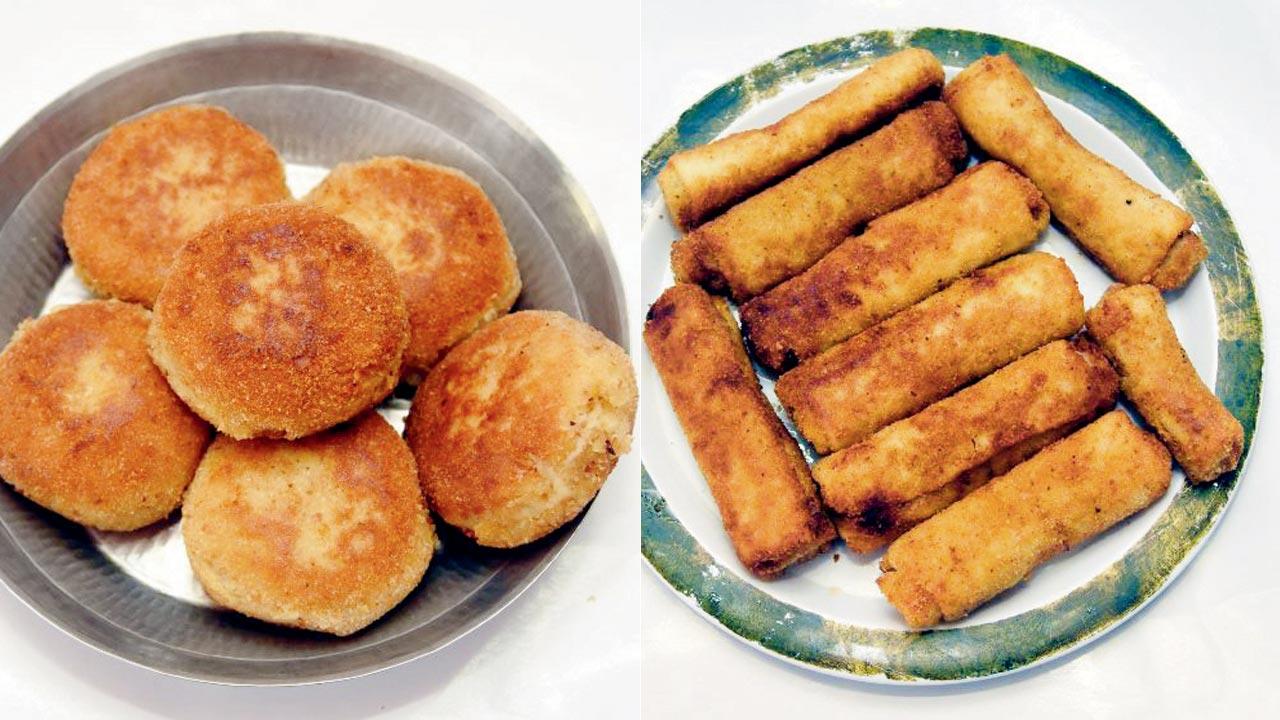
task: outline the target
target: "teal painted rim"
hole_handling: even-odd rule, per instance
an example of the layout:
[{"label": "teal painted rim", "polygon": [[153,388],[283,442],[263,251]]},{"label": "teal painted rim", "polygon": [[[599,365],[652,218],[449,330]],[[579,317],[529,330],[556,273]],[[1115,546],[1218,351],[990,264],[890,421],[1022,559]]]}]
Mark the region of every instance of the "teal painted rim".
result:
[{"label": "teal painted rim", "polygon": [[642,553],[655,571],[680,594],[741,639],[785,659],[822,670],[870,680],[963,682],[1029,668],[1091,641],[1137,612],[1181,571],[1213,530],[1235,493],[1251,447],[1257,420],[1263,361],[1261,319],[1245,251],[1228,212],[1204,174],[1171,131],[1133,97],[1092,72],[1060,56],[1009,38],[963,30],[923,28],[909,31],[875,31],[806,46],[784,54],[720,86],[682,114],[642,158],[642,199],[659,200],[655,177],[671,154],[712,140],[748,108],[793,83],[865,65],[878,58],[909,46],[928,48],[947,66],[964,67],[985,54],[1010,54],[1038,88],[1086,112],[1127,144],[1196,218],[1211,254],[1205,264],[1215,299],[1219,332],[1216,392],[1244,427],[1244,450],[1239,469],[1208,485],[1182,487],[1153,527],[1126,555],[1098,576],[1057,601],[1013,617],[982,625],[917,632],[870,629],[837,622],[774,598],[714,560],[671,512],[646,469],[642,469]]}]

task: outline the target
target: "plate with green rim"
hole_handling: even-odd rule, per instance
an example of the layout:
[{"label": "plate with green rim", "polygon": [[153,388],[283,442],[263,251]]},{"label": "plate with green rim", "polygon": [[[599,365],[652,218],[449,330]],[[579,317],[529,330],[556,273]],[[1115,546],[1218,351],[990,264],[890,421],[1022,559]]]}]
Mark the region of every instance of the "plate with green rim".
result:
[{"label": "plate with green rim", "polygon": [[[910,631],[875,588],[879,556],[858,556],[841,544],[773,581],[755,579],[737,560],[647,352],[641,362],[642,402],[642,551],[651,568],[700,615],[748,644],[780,659],[831,674],[880,683],[948,683],[972,681],[1027,669],[1081,647],[1116,628],[1160,594],[1189,563],[1221,521],[1243,477],[1258,414],[1263,356],[1259,310],[1244,246],[1222,200],[1173,132],[1129,93],[1066,58],[1009,38],[962,30],[923,28],[914,30],[869,32],[801,47],[760,65],[716,88],[683,113],[642,158],[642,291],[645,308],[673,281],[667,257],[677,233],[667,215],[655,177],[671,154],[732,132],[765,125],[825,93],[874,60],[907,47],[927,48],[941,60],[949,77],[983,55],[1006,53],[1022,68],[1069,131],[1084,144],[1144,184],[1191,211],[1211,254],[1187,287],[1167,295],[1171,319],[1196,369],[1245,427],[1245,443],[1240,468],[1207,485],[1190,486],[1176,466],[1170,489],[1157,503],[1093,541],[1037,570],[1027,582],[1001,595],[965,619],[923,632]],[[1089,307],[1112,281],[1054,225],[1044,233],[1034,248],[1062,256],[1074,271]],[[796,431],[777,404],[771,375],[756,367],[766,393],[793,435]],[[810,463],[817,457],[810,446],[799,441]]]}]

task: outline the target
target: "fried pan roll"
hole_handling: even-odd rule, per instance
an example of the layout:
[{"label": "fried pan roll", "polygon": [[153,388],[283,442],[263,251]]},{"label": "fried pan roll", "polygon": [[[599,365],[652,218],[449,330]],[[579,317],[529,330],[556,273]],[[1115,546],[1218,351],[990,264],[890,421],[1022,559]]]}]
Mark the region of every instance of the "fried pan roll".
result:
[{"label": "fried pan roll", "polygon": [[884,426],[915,413],[967,383],[984,376],[1048,342],[1075,334],[1084,324],[1084,305],[1073,274],[1063,260],[1042,252],[1019,255],[978,271],[781,376],[774,389],[799,430],[823,455],[864,439]]},{"label": "fried pan roll", "polygon": [[744,333],[752,353],[765,366],[777,372],[802,362],[926,297],[954,279],[1031,245],[1049,222],[1049,211],[1040,192],[1026,179],[1002,163],[988,162],[966,171],[947,186],[918,201],[871,222],[863,234],[849,238],[805,272],[745,304],[741,310]]},{"label": "fried pan roll", "polygon": [[1081,246],[1115,278],[1126,283],[1150,282],[1164,291],[1184,285],[1208,253],[1203,241],[1190,230],[1194,220],[1189,213],[1135,182],[1122,171],[1080,145],[1055,118],[1029,80],[1009,57],[1001,55],[981,58],[956,76],[944,89],[944,98],[971,139],[992,157],[1008,163],[1029,177],[1044,193],[1054,215]]},{"label": "fried pan roll", "polygon": [[725,300],[711,297],[695,285],[679,284],[665,291],[649,310],[644,330],[645,342],[698,463],[719,506],[723,523],[742,563],[761,578],[775,576],[793,564],[817,554],[835,538],[834,528],[822,509],[807,465],[798,447],[762,393]]},{"label": "fried pan roll", "polygon": [[1086,340],[1058,340],[1010,364],[969,387],[883,429],[863,441],[818,461],[812,470],[826,505],[838,518],[837,526],[852,549],[863,553],[881,546],[900,524],[902,507],[953,482],[963,474],[987,463],[1001,453],[1042,434],[1078,424],[1113,406],[1118,392],[1118,377],[1098,348]]},{"label": "fried pan roll", "polygon": [[911,48],[880,59],[827,94],[811,102],[768,127],[742,132],[672,155],[657,178],[673,220],[680,229],[689,230],[702,219],[804,165],[843,138],[854,135],[894,115],[921,96],[942,87],[944,76],[940,62],[927,50]]},{"label": "fried pan roll", "polygon": [[678,281],[699,283],[713,292],[728,292],[739,302],[749,298],[808,268],[864,222],[911,202],[948,182],[955,176],[957,163],[967,156],[967,148],[953,115],[941,102],[928,102],[895,118],[891,123],[848,147],[838,150],[781,182],[749,198],[684,236],[672,247],[672,267]]},{"label": "fried pan roll", "polygon": [[995,455],[990,461],[963,473],[954,480],[940,487],[897,506],[889,513],[876,520],[857,517],[837,516],[835,522],[841,536],[853,552],[867,553],[880,549],[911,529],[998,476],[1002,475],[1052,443],[1064,437],[1085,424],[1087,420],[1057,428],[1031,437]]},{"label": "fried pan roll", "polygon": [[1240,423],[1202,381],[1187,357],[1168,318],[1164,302],[1156,288],[1149,285],[1124,286],[1116,285],[1108,290],[1097,305],[1087,313],[1088,330],[1119,371],[1122,390],[1170,449],[1191,482],[1208,482],[1236,467],[1243,447],[1243,430]]},{"label": "fried pan roll", "polygon": [[1038,566],[1096,536],[1164,496],[1170,481],[1170,456],[1158,439],[1136,427],[1123,411],[1116,410],[1049,447],[902,536],[889,547],[881,562],[880,589],[912,628],[924,628],[962,618],[993,597],[1025,580]]}]

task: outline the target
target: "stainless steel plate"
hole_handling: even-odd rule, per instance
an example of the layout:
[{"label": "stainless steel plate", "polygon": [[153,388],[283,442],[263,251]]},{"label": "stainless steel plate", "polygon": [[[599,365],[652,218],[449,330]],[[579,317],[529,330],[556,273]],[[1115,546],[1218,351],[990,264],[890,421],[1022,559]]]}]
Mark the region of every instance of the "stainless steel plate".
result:
[{"label": "stainless steel plate", "polygon": [[[301,194],[337,162],[398,153],[459,167],[478,181],[496,204],[517,254],[524,287],[517,307],[558,309],[586,321],[626,348],[623,290],[601,227],[580,189],[553,155],[525,126],[480,92],[439,69],[383,50],[329,38],[270,32],[202,40],[159,51],[107,71],[61,97],[24,126],[0,150],[0,337],[7,339],[18,323],[50,304],[81,298],[84,292],[70,273],[58,228],[63,199],[78,165],[111,124],[161,105],[192,101],[222,105],[265,134],[287,159],[292,190]],[[171,675],[234,684],[294,684],[354,677],[425,655],[470,631],[506,606],[548,566],[573,532],[576,522],[534,545],[510,552],[487,551],[446,530],[424,582],[398,608],[364,631],[345,638],[279,628],[212,607],[192,578],[176,527],[179,520],[132,534],[92,533],[39,508],[0,483],[0,579],[32,609],[74,637],[122,659]],[[408,401],[394,397],[382,410],[394,422],[401,420]]]}]

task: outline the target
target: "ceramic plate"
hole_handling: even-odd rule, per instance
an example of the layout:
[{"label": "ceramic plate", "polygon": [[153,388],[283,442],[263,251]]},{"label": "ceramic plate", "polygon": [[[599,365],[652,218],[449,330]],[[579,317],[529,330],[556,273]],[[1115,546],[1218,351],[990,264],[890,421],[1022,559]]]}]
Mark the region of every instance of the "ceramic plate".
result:
[{"label": "ceramic plate", "polygon": [[[964,620],[924,632],[910,632],[876,588],[879,556],[855,556],[842,544],[771,582],[755,579],[736,559],[710,494],[693,458],[648,355],[642,363],[643,406],[642,550],[654,570],[699,613],[758,649],[817,670],[880,682],[955,682],[973,680],[1027,668],[1080,646],[1114,628],[1159,594],[1192,558],[1221,519],[1241,480],[1242,471],[1227,474],[1212,484],[1190,487],[1177,469],[1170,490],[1159,502],[1097,539],[1039,569],[1027,583],[1000,596]],[[782,55],[717,88],[684,113],[642,159],[644,307],[673,282],[667,255],[676,236],[654,178],[671,154],[731,132],[765,125],[828,91],[873,60],[909,46],[928,48],[944,63],[949,77],[984,54],[1009,53],[1039,89],[1054,113],[1082,143],[1151,188],[1191,210],[1210,249],[1209,261],[1183,290],[1167,295],[1172,320],[1197,369],[1244,426],[1246,458],[1257,418],[1262,362],[1260,317],[1244,249],[1224,206],[1203,173],[1169,129],[1129,94],[1069,60],[1013,40],[973,32],[929,28],[903,32],[873,32],[804,47]],[[1035,247],[1064,257],[1075,273],[1089,307],[1112,281],[1054,226]],[[770,375],[761,372],[762,385],[779,413]],[[816,459],[811,447],[801,442],[810,462]]]},{"label": "ceramic plate", "polygon": [[[389,154],[408,155],[460,168],[478,181],[497,207],[517,255],[524,286],[517,307],[557,309],[589,322],[625,348],[626,332],[621,284],[600,225],[574,180],[531,131],[481,92],[437,68],[375,48],[327,38],[284,34],[255,34],[198,41],[150,54],[94,77],[44,109],[0,149],[0,338],[7,339],[19,321],[47,307],[88,297],[70,270],[58,229],[62,204],[74,172],[111,124],[162,105],[194,101],[221,105],[266,135],[286,159],[289,187],[300,197],[336,163]],[[424,581],[402,604],[369,628],[345,638],[279,628],[214,608],[193,577],[178,530],[179,519],[134,533],[96,533],[45,512],[0,482],[0,579],[31,608],[71,635],[125,660],[170,674],[224,683],[293,684],[358,676],[429,653],[470,631],[507,605],[545,569],[573,533],[576,520],[544,540],[514,551],[489,551],[445,530]],[[400,429],[408,403],[407,394],[391,398],[381,411]]]}]

